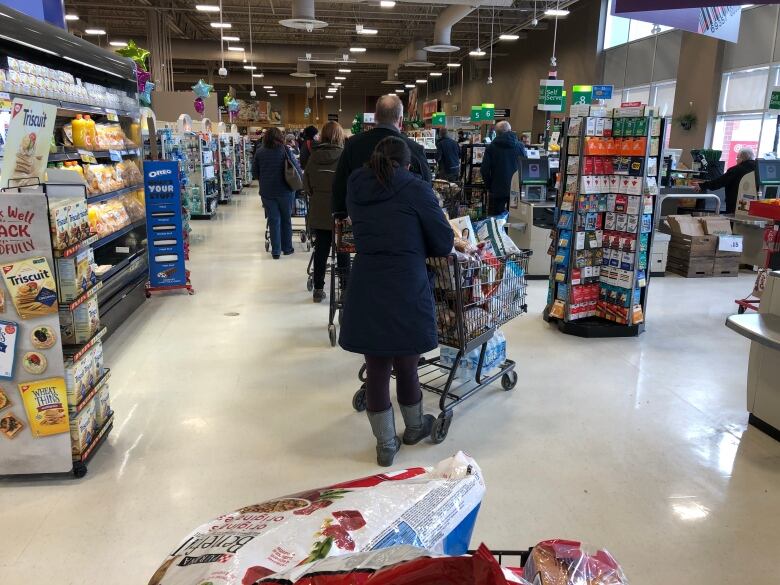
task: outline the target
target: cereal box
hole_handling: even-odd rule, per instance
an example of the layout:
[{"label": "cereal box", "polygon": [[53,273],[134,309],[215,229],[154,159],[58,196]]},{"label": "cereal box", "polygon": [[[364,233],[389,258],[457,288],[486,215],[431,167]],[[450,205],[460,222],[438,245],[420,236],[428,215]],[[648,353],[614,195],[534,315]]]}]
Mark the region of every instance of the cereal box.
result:
[{"label": "cereal box", "polygon": [[40,437],[68,432],[69,427],[66,390],[64,378],[50,378],[31,382],[19,383],[19,389],[27,414],[33,436]]},{"label": "cereal box", "polygon": [[58,309],[56,287],[54,276],[45,257],[36,257],[17,261],[0,267],[12,300],[21,319],[28,319],[56,313]]},{"label": "cereal box", "polygon": [[92,442],[94,438],[97,426],[95,413],[96,409],[96,402],[94,399],[89,402],[85,408],[76,415],[70,422],[69,430],[70,428],[72,454],[76,456],[80,456]]},{"label": "cereal box", "polygon": [[103,386],[94,399],[96,403],[95,412],[95,419],[97,428],[101,428],[106,422],[112,413],[110,406],[109,388],[107,384]]}]

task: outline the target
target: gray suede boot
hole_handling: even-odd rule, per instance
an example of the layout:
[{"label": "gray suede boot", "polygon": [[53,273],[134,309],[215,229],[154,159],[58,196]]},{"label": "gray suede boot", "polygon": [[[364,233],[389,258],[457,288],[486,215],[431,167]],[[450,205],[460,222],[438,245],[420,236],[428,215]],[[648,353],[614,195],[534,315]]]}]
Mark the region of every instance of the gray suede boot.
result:
[{"label": "gray suede boot", "polygon": [[406,428],[403,435],[403,443],[407,445],[412,445],[416,444],[426,437],[430,436],[432,427],[436,418],[432,415],[423,415],[423,407],[422,400],[416,404],[407,406],[405,405],[400,405],[401,412],[405,423]]},{"label": "gray suede boot", "polygon": [[367,412],[373,433],[377,440],[377,444],[376,448],[378,465],[385,467],[391,466],[393,462],[395,454],[400,450],[401,443],[400,439],[396,436],[393,407],[384,411],[378,412]]}]

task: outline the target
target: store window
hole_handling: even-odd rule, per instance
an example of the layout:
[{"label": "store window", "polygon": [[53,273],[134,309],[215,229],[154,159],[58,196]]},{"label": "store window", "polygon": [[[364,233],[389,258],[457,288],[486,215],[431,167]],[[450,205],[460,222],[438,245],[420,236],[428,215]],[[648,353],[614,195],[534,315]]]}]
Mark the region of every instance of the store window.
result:
[{"label": "store window", "polygon": [[[721,160],[725,162],[726,170],[736,163],[737,154],[741,148],[751,148],[757,153],[766,151],[760,147],[764,116],[760,114],[746,114],[744,115],[720,115],[716,120],[712,148],[723,152]],[[773,148],[770,143],[769,150]]]},{"label": "store window", "polygon": [[672,27],[657,25],[641,21],[619,17],[612,15],[612,10],[613,0],[608,0],[607,15],[605,28],[604,49],[607,49],[651,36],[655,34],[672,30]]},{"label": "store window", "polygon": [[770,72],[769,67],[763,67],[752,69],[725,73],[722,79],[719,112],[737,112],[764,109],[766,100],[768,79]]}]

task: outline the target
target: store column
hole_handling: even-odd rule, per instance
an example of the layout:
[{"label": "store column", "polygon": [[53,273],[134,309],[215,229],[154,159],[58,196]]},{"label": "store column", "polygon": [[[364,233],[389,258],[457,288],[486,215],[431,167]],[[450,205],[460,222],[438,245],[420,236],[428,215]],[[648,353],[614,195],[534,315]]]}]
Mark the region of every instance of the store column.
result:
[{"label": "store column", "polygon": [[714,129],[720,92],[722,61],[722,42],[702,35],[686,32],[682,36],[678,68],[674,108],[675,118],[690,112],[694,113],[698,119],[696,125],[689,130],[685,130],[675,121],[671,126],[670,147],[684,149],[683,162],[690,165],[690,150],[703,148],[710,144]]}]

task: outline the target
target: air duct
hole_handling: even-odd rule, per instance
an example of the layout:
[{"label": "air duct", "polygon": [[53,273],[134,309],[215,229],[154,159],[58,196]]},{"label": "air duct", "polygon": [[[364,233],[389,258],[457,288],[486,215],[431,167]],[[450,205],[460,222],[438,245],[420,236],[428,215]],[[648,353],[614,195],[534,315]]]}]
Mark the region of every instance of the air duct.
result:
[{"label": "air duct", "polygon": [[410,58],[404,61],[404,65],[410,67],[431,67],[435,64],[429,61],[428,60],[423,39],[414,39],[403,51],[403,55],[411,55]]},{"label": "air duct", "polygon": [[297,63],[296,71],[289,74],[294,77],[305,78],[312,78],[316,75],[310,72],[310,62],[307,60],[299,60]]},{"label": "air duct", "polygon": [[387,79],[381,82],[382,84],[387,85],[403,85],[403,81],[400,80],[398,72],[400,65],[400,56],[398,56],[389,63],[388,64],[388,70]]},{"label": "air duct", "polygon": [[329,23],[315,18],[315,4],[314,0],[293,0],[292,5],[292,18],[280,20],[279,24],[289,28],[305,30],[310,33],[312,30],[326,27]]},{"label": "air duct", "polygon": [[452,44],[451,39],[452,27],[457,23],[468,15],[475,9],[484,3],[476,0],[470,5],[450,5],[441,12],[435,23],[434,36],[433,44],[428,46],[424,47],[425,51],[442,53],[455,52],[461,48]]}]

